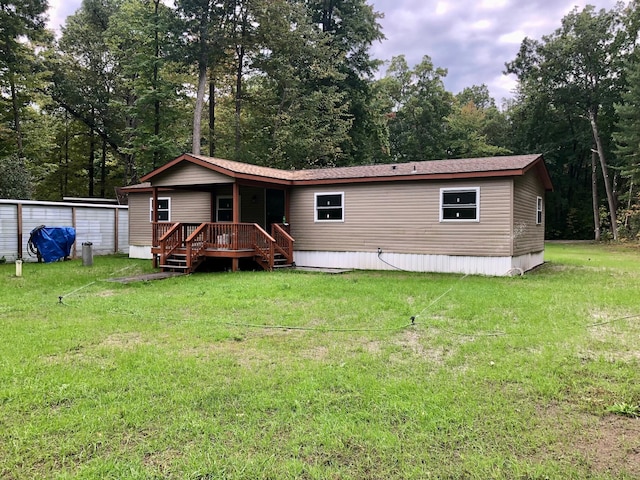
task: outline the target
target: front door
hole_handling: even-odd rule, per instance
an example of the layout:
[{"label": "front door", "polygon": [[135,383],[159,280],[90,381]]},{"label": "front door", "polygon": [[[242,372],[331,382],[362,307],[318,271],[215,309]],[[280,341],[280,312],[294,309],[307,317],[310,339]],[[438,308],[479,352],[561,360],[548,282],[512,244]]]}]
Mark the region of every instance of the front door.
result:
[{"label": "front door", "polygon": [[285,194],[284,190],[268,189],[266,191],[266,222],[267,232],[271,232],[271,225],[274,223],[282,223],[289,220],[284,218],[285,214]]}]

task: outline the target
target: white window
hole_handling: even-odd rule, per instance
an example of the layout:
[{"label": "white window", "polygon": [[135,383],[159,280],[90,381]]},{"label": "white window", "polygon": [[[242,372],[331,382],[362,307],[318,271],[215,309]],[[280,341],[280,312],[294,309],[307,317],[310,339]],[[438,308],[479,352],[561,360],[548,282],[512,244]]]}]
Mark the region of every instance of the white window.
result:
[{"label": "white window", "polygon": [[479,221],[480,187],[472,187],[470,188],[444,188],[440,189],[440,221]]},{"label": "white window", "polygon": [[542,224],[543,218],[543,201],[542,197],[537,196],[536,209],[536,224]]},{"label": "white window", "polygon": [[216,200],[216,222],[233,222],[233,196],[219,196]]},{"label": "white window", "polygon": [[315,222],[344,222],[344,192],[331,192],[329,193],[315,193]]},{"label": "white window", "polygon": [[[158,200],[158,218],[157,216],[159,222],[170,222],[171,214],[170,216],[171,206],[171,198],[167,197],[159,197]],[[150,200],[150,221],[153,222],[154,215],[153,196]]]}]

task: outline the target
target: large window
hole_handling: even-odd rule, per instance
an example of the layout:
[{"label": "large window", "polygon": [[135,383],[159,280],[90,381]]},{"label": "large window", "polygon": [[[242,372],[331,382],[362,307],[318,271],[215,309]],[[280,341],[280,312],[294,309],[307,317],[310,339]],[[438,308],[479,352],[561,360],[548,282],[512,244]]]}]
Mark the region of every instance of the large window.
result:
[{"label": "large window", "polygon": [[233,196],[218,196],[216,202],[216,222],[233,222]]},{"label": "large window", "polygon": [[470,188],[444,188],[440,189],[440,221],[479,221],[479,208],[480,190],[477,186]]},{"label": "large window", "polygon": [[315,222],[339,222],[344,221],[344,192],[339,192],[337,193],[315,193]]},{"label": "large window", "polygon": [[[158,199],[158,222],[170,222],[171,199],[168,197],[162,197]],[[153,222],[153,213],[154,211],[153,198],[150,198],[150,221]]]},{"label": "large window", "polygon": [[543,218],[543,201],[542,197],[537,197],[536,208],[536,224],[542,224]]}]

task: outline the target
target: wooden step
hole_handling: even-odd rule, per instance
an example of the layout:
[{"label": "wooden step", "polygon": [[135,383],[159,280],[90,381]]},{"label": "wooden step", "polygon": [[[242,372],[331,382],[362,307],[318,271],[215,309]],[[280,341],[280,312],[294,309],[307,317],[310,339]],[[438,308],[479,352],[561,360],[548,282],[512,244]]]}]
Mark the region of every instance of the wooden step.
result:
[{"label": "wooden step", "polygon": [[165,269],[174,269],[187,270],[189,267],[186,265],[180,265],[166,264],[162,264],[164,265],[159,265],[160,268]]}]

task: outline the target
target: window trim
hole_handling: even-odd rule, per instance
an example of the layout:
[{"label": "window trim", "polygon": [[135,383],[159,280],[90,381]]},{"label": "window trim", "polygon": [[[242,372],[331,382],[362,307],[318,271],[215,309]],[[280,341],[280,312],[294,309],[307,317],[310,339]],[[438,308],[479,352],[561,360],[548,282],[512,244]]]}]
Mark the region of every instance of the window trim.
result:
[{"label": "window trim", "polygon": [[[158,197],[158,202],[166,200],[167,202],[167,209],[158,209],[158,214],[162,211],[167,211],[167,220],[158,220],[158,222],[169,223],[171,222],[171,197]],[[153,223],[154,214],[153,197],[150,197],[149,201],[150,211],[150,222]]]},{"label": "window trim", "polygon": [[[450,222],[457,223],[463,222],[464,223],[476,223],[480,222],[480,187],[444,187],[440,188],[439,205],[439,223],[446,223]],[[454,192],[475,192],[476,196],[475,206],[476,215],[474,219],[445,219],[443,214],[445,205],[444,202],[444,194]]]},{"label": "window trim", "polygon": [[543,199],[541,196],[537,196],[536,199],[536,225],[541,225],[543,222],[544,216],[543,211],[544,213],[543,207],[544,209]]},{"label": "window trim", "polygon": [[[220,196],[216,196],[215,206],[216,204],[215,214],[216,222],[219,223],[233,223],[233,196],[231,195],[218,195]],[[231,211],[231,214],[232,220],[228,221],[223,221],[219,220],[220,205],[219,202],[222,199],[230,199],[231,201],[231,209],[222,209],[222,211]]]},{"label": "window trim", "polygon": [[[345,196],[344,191],[340,192],[314,192],[314,223],[344,223],[345,219]],[[325,196],[329,195],[339,195],[341,198],[341,203],[340,207],[341,211],[341,219],[319,219],[318,214],[323,208],[318,206],[318,197]],[[334,209],[338,207],[329,207]]]}]

